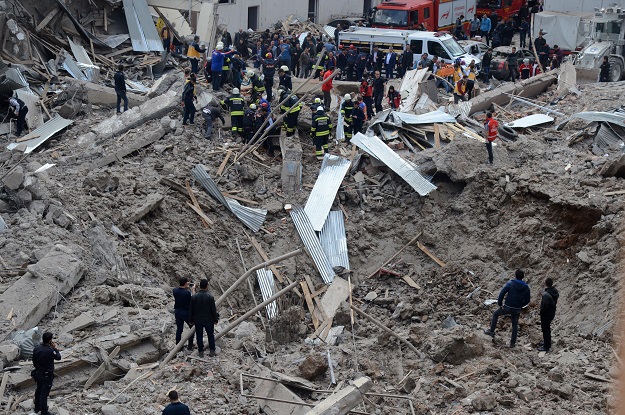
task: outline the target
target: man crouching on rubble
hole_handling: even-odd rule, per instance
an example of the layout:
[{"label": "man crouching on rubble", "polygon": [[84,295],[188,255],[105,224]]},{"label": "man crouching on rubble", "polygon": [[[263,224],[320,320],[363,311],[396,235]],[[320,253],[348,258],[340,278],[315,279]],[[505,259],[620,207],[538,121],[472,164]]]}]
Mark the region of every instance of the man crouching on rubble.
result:
[{"label": "man crouching on rubble", "polygon": [[[508,281],[499,294],[498,301],[499,308],[493,314],[490,329],[485,329],[483,333],[494,337],[499,316],[506,315],[510,315],[512,323],[512,331],[510,343],[510,348],[515,347],[518,331],[518,322],[520,314],[523,308],[529,304],[530,300],[530,289],[527,283],[523,282],[524,274],[523,270],[517,269],[515,273],[515,279]],[[505,296],[505,305],[504,303]]]}]

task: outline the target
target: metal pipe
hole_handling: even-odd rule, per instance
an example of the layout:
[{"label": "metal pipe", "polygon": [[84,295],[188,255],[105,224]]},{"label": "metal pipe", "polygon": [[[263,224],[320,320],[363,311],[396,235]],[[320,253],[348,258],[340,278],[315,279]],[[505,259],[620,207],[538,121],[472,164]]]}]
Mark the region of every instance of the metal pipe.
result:
[{"label": "metal pipe", "polygon": [[[216,301],[216,306],[218,306],[241,284],[255,271],[294,256],[302,254],[304,251],[303,247],[296,250],[257,265],[247,271],[219,297]],[[195,332],[195,326],[193,326],[185,333],[183,335],[180,342],[175,346],[160,364],[166,364],[173,359],[178,351],[180,351],[186,342],[192,337]]]},{"label": "metal pipe", "polygon": [[518,101],[534,107],[539,108],[549,113],[553,113],[555,115],[563,117],[566,115],[562,113],[545,107],[531,102],[529,101],[514,95],[507,93],[503,93]]}]

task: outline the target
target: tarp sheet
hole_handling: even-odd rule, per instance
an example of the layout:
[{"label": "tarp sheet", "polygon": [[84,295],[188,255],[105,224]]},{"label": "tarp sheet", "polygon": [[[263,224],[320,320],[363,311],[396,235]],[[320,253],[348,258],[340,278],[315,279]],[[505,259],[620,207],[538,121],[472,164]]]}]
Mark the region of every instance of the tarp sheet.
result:
[{"label": "tarp sheet", "polygon": [[[588,21],[593,17],[593,13],[555,12],[542,12],[534,14],[534,24],[532,38],[537,38],[540,30],[548,33],[545,36],[550,46],[557,45],[562,49],[567,50],[574,50],[584,43],[586,34],[586,26],[583,21]],[[569,1],[569,5],[574,2]]]}]

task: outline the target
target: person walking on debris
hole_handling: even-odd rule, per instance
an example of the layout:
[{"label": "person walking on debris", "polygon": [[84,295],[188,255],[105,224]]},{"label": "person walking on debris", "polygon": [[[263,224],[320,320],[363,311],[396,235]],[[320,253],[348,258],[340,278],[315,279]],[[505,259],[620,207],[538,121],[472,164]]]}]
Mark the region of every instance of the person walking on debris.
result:
[{"label": "person walking on debris", "polygon": [[518,268],[515,273],[515,279],[508,282],[501,291],[498,298],[498,303],[499,307],[493,314],[490,328],[484,330],[484,333],[494,338],[498,318],[503,315],[510,315],[512,323],[512,332],[509,348],[515,347],[518,333],[518,322],[520,314],[523,308],[529,304],[530,300],[530,287],[523,281],[524,275],[524,271]]},{"label": "person walking on debris", "polygon": [[461,79],[457,81],[455,85],[453,94],[454,96],[454,102],[456,105],[460,101],[466,101],[466,85],[468,78],[466,75],[463,75]]},{"label": "person walking on debris", "polygon": [[[187,277],[179,277],[179,287],[173,289],[174,305],[174,313],[176,325],[176,332],[175,337],[177,345],[181,340],[185,322],[190,328],[192,325],[189,318],[189,312],[192,294],[190,290],[191,285]],[[187,346],[188,350],[193,350],[193,337],[190,337]]]},{"label": "person walking on debris", "polygon": [[550,278],[546,278],[545,283],[545,289],[542,295],[540,310],[541,325],[541,329],[543,336],[543,342],[539,346],[538,350],[541,351],[549,352],[552,344],[551,339],[551,324],[555,316],[557,303],[559,296],[557,289],[553,285],[553,280]]},{"label": "person walking on debris", "polygon": [[292,78],[290,74],[289,73],[289,68],[284,65],[279,68],[278,72],[279,78],[279,87],[277,88],[283,87],[283,89],[293,90],[292,89]]},{"label": "person walking on debris", "polygon": [[212,87],[214,91],[219,91],[221,87],[222,83],[222,74],[224,66],[224,62],[227,55],[233,53],[232,51],[226,52],[221,52],[224,48],[223,43],[219,42],[216,46],[211,55]]},{"label": "person walking on debris", "polygon": [[242,136],[243,130],[243,122],[245,102],[243,97],[241,97],[240,92],[238,88],[233,88],[232,95],[222,102],[229,109],[231,118],[231,130],[233,134],[238,133]]},{"label": "person walking on debris", "polygon": [[494,140],[498,137],[498,122],[493,117],[492,112],[487,112],[485,121],[484,126],[484,135],[486,139],[486,146],[488,154],[487,164],[493,164],[493,157],[492,144]]},{"label": "person walking on debris", "polygon": [[199,63],[202,58],[202,56],[206,51],[206,49],[201,48],[199,44],[199,40],[200,40],[199,36],[194,36],[193,42],[191,44],[188,48],[187,55],[190,61],[191,65],[191,69],[192,73],[197,74],[199,71]]},{"label": "person walking on debris", "polygon": [[388,79],[381,77],[381,72],[376,70],[374,74],[373,85],[373,96],[375,104],[375,108],[376,114],[384,109],[382,107],[382,103],[385,93],[385,85]]},{"label": "person walking on debris", "polygon": [[272,91],[274,80],[276,62],[274,58],[272,53],[267,53],[262,61],[262,67],[264,79],[264,84],[265,90],[267,97],[267,99],[270,103],[273,99],[273,91]]},{"label": "person walking on debris", "polygon": [[319,106],[315,115],[313,118],[311,126],[311,132],[313,135],[313,142],[315,146],[315,154],[318,160],[323,160],[324,154],[329,152],[328,144],[329,140],[330,132],[333,127],[330,119],[324,112],[324,106]]},{"label": "person walking on debris", "polygon": [[333,88],[332,79],[329,79],[333,73],[330,69],[325,72],[323,76],[323,80],[326,81],[322,86],[323,97],[324,105],[326,111],[330,111],[331,103],[331,91]]},{"label": "person walking on debris", "polygon": [[353,132],[353,121],[352,116],[354,108],[354,104],[352,100],[351,96],[348,92],[347,94],[345,94],[343,103],[341,105],[341,113],[343,117],[343,127],[345,139],[349,143],[351,140]]},{"label": "person walking on debris", "polygon": [[191,415],[190,411],[187,405],[183,404],[179,401],[179,396],[177,391],[172,390],[168,393],[168,397],[170,400],[170,404],[164,408],[161,415]]},{"label": "person walking on debris", "polygon": [[[16,136],[19,137],[22,133],[26,123],[25,117],[28,112],[28,108],[23,101],[18,98],[7,95],[3,95],[3,101],[5,105],[8,105],[9,109],[9,118],[17,118],[17,125]],[[119,102],[118,105],[119,108]]]},{"label": "person walking on debris", "polygon": [[246,111],[245,110],[243,121],[243,139],[245,143],[249,142],[253,136],[255,132],[254,126],[257,108],[256,104],[252,103]]},{"label": "person walking on debris", "polygon": [[221,120],[222,124],[225,124],[225,120],[221,113],[220,108],[209,104],[202,110],[202,114],[205,121],[206,130],[205,131],[205,139],[210,139],[212,135],[213,125],[214,121],[218,118]]},{"label": "person walking on debris", "polygon": [[363,132],[363,126],[366,119],[365,111],[366,105],[363,101],[361,95],[358,100],[358,104],[354,106],[352,114],[352,131],[353,135]]},{"label": "person walking on debris", "polygon": [[42,337],[43,343],[34,348],[32,359],[34,369],[30,374],[36,382],[36,387],[34,401],[34,412],[41,412],[41,415],[52,415],[49,411],[47,401],[51,390],[54,377],[54,360],[61,360],[61,355],[53,341],[53,334],[50,332],[45,332]]},{"label": "person walking on debris", "polygon": [[609,56],[604,56],[602,64],[600,65],[600,69],[599,82],[609,82],[610,80],[610,63],[608,57]]},{"label": "person walking on debris", "polygon": [[183,121],[182,125],[187,125],[187,120],[192,125],[194,124],[194,120],[196,109],[194,105],[194,100],[197,101],[197,97],[195,94],[195,88],[196,78],[195,74],[191,74],[187,80],[184,87],[182,95],[182,99],[184,107]]},{"label": "person walking on debris", "polygon": [[297,127],[298,119],[302,107],[301,103],[298,103],[298,99],[296,95],[291,95],[290,89],[283,89],[278,91],[281,93],[280,102],[285,101],[280,108],[280,113],[287,113],[285,120],[281,128],[286,131],[286,136],[289,137],[293,136]]},{"label": "person walking on debris", "polygon": [[124,112],[128,110],[128,99],[127,97],[124,70],[124,65],[119,65],[117,71],[114,76],[114,80],[115,90],[117,97],[117,115],[121,114],[120,106],[122,99],[124,102]]},{"label": "person walking on debris", "polygon": [[516,82],[518,75],[518,69],[519,71],[518,62],[518,56],[517,52],[516,47],[512,47],[511,53],[507,56],[506,61],[506,65],[509,71],[510,80],[513,82]]},{"label": "person walking on debris", "polygon": [[202,279],[199,286],[200,290],[192,298],[190,309],[190,320],[196,327],[196,336],[199,356],[203,357],[204,348],[203,335],[205,330],[208,338],[210,352],[209,356],[215,356],[215,352],[216,348],[214,334],[214,325],[218,323],[219,319],[219,314],[216,309],[215,301],[212,295],[208,293],[208,279]]}]

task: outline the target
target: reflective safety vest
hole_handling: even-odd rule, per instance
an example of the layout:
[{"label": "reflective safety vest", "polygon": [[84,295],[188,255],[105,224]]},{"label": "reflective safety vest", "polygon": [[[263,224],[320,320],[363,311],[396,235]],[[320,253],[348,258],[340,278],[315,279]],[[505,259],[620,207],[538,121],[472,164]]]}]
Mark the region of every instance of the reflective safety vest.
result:
[{"label": "reflective safety vest", "polygon": [[287,112],[291,114],[296,113],[301,111],[302,107],[302,106],[301,102],[296,105],[295,105],[299,99],[295,96],[291,96],[289,100],[288,100],[280,107],[281,113]]},{"label": "reflective safety vest", "polygon": [[341,113],[344,117],[344,118],[347,122],[351,122],[352,118],[352,113],[354,109],[354,105],[352,100],[345,100],[341,106]]},{"label": "reflective safety vest", "polygon": [[229,71],[230,69],[230,65],[231,59],[230,57],[226,57],[224,61],[223,68],[222,66],[222,71]]},{"label": "reflective safety vest", "polygon": [[498,121],[492,118],[488,119],[484,125],[487,132],[487,138],[489,142],[493,141],[497,138],[498,134]]},{"label": "reflective safety vest", "polygon": [[466,85],[463,83],[459,82],[457,82],[454,88],[454,94],[460,95],[464,95],[466,91]]},{"label": "reflective safety vest", "polygon": [[458,70],[454,70],[453,76],[453,80],[454,82],[458,82],[463,76],[462,70],[460,67]]},{"label": "reflective safety vest", "polygon": [[197,43],[193,42],[188,48],[187,55],[189,58],[196,59],[201,59],[201,53],[196,50],[195,45],[197,45]]},{"label": "reflective safety vest", "polygon": [[245,102],[243,98],[239,95],[232,95],[224,101],[226,105],[230,111],[231,116],[244,116],[244,106]]},{"label": "reflective safety vest", "polygon": [[252,83],[254,92],[259,93],[263,92],[265,91],[265,87],[263,82],[261,81],[259,76],[255,75],[252,79]]},{"label": "reflective safety vest", "polygon": [[473,70],[469,70],[469,71],[467,75],[469,80],[474,81],[476,80],[476,74]]},{"label": "reflective safety vest", "polygon": [[311,132],[317,137],[329,136],[332,125],[330,118],[326,114],[322,113],[314,116],[312,121],[311,128]]}]

